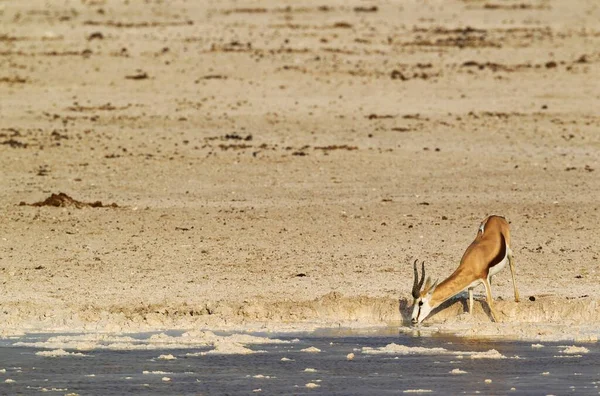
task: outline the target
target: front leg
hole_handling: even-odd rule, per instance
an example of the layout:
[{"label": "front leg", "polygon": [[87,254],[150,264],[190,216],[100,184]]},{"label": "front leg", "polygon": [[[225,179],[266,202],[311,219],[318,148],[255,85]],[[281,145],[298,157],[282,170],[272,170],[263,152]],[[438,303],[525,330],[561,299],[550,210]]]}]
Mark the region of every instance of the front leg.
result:
[{"label": "front leg", "polygon": [[486,288],[487,302],[490,309],[490,312],[494,321],[494,322],[498,322],[497,318],[498,316],[495,311],[493,304],[493,300],[491,292],[491,286],[487,277],[483,281],[485,288]]}]

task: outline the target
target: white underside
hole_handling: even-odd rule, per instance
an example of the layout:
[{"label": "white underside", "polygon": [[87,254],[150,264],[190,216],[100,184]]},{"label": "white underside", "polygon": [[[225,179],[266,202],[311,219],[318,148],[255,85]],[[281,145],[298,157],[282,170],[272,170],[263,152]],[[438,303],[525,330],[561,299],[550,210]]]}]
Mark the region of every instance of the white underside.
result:
[{"label": "white underside", "polygon": [[508,259],[508,255],[505,255],[505,256],[502,261],[490,269],[488,276],[488,279],[493,276],[495,275],[503,269],[507,264],[509,260]]},{"label": "white underside", "polygon": [[[489,270],[488,277],[488,282],[491,278],[491,277],[495,275],[501,271],[508,263],[509,262],[508,255],[511,249],[507,249],[507,251],[504,258],[503,258],[501,262],[494,266]],[[477,279],[467,286],[463,291],[466,290],[472,289],[482,284],[482,280],[478,279]]]}]

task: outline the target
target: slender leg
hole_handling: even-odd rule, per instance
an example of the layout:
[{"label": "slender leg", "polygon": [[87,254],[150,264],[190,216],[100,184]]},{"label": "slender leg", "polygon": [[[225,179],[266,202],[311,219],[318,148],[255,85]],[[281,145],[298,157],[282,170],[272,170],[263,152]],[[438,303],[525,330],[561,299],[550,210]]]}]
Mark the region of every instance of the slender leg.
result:
[{"label": "slender leg", "polygon": [[515,299],[515,302],[519,302],[519,295],[515,279],[515,271],[514,260],[512,256],[512,252],[509,252],[508,256],[511,273],[513,282]]},{"label": "slender leg", "polygon": [[469,301],[468,305],[469,313],[470,314],[472,315],[473,305],[473,288],[469,288],[468,291],[469,297]]},{"label": "slender leg", "polygon": [[491,313],[494,320],[494,322],[498,322],[497,317],[498,317],[495,311],[493,304],[493,300],[491,292],[491,287],[487,278],[486,277],[483,281],[484,285],[486,289],[487,301]]}]

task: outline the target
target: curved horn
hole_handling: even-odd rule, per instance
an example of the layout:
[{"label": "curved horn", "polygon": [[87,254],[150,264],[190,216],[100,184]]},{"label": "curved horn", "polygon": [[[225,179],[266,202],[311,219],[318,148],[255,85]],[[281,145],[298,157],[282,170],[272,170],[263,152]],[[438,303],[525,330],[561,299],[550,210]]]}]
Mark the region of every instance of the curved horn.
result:
[{"label": "curved horn", "polygon": [[413,264],[414,270],[414,281],[413,285],[412,294],[415,299],[419,297],[420,291],[422,287],[425,277],[424,261],[422,261],[422,265],[421,278],[419,281],[417,267],[418,259],[416,259]]}]

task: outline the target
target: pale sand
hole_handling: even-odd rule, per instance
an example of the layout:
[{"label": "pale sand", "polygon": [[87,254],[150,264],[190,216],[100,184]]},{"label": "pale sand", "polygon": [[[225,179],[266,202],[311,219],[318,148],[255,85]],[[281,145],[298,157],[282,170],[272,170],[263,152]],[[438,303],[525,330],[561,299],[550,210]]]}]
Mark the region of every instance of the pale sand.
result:
[{"label": "pale sand", "polygon": [[[596,341],[600,324],[599,220],[600,172],[599,96],[600,88],[600,9],[594,0],[507,3],[458,1],[368,2],[379,7],[372,13],[354,9],[365,2],[262,1],[258,9],[253,1],[130,3],[116,1],[33,1],[0,3],[0,336],[36,331],[132,332],[165,329],[309,330],[321,326],[397,326],[403,331],[427,334],[440,331],[469,336]],[[473,317],[464,314],[464,296],[428,319],[420,329],[407,327],[413,258],[425,259],[428,275],[442,279],[453,271],[484,217],[494,212],[510,219],[521,303],[514,303],[508,269],[494,278],[493,291],[502,324],[491,323],[481,288]],[[41,201],[60,191],[81,202],[117,203],[117,208],[18,206]]]}]

